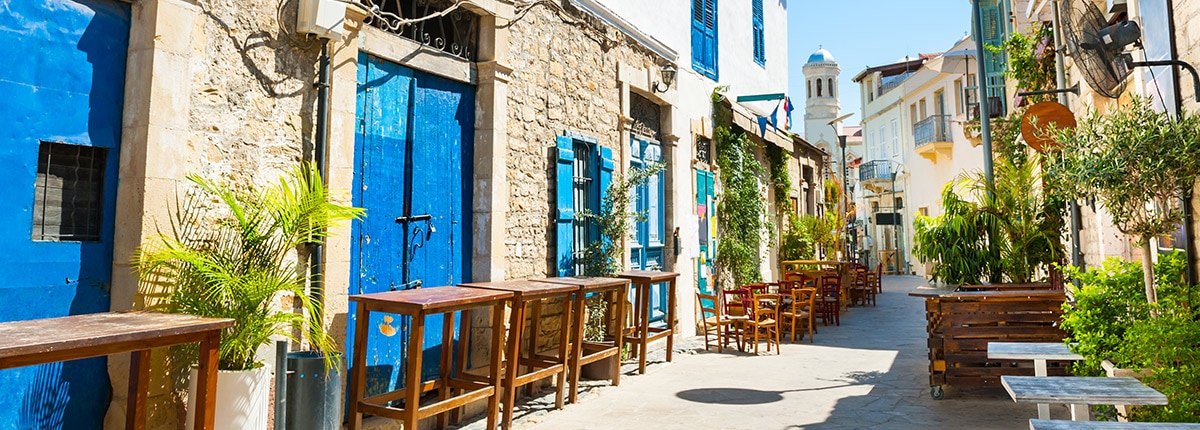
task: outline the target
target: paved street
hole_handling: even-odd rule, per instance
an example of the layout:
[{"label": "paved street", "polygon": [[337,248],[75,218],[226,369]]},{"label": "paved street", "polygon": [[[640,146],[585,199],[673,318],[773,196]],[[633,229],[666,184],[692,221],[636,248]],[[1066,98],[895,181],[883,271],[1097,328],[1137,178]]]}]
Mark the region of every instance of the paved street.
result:
[{"label": "paved street", "polygon": [[[754,356],[734,352],[680,353],[672,364],[659,361],[643,376],[624,377],[620,387],[596,386],[581,395],[580,405],[569,405],[562,411],[549,411],[545,400],[531,401],[523,407],[515,427],[524,430],[561,429],[697,429],[835,429],[848,428],[897,429],[923,428],[1006,429],[1027,428],[1027,420],[1036,415],[1035,405],[1015,405],[1001,389],[947,390],[945,400],[933,401],[929,394],[922,299],[907,296],[907,292],[923,282],[919,277],[884,277],[884,291],[876,308],[851,308],[839,326],[821,327],[814,344],[784,344],[782,354]],[[1054,407],[1054,418],[1068,418],[1065,407]],[[684,349],[697,345],[689,340]]]}]

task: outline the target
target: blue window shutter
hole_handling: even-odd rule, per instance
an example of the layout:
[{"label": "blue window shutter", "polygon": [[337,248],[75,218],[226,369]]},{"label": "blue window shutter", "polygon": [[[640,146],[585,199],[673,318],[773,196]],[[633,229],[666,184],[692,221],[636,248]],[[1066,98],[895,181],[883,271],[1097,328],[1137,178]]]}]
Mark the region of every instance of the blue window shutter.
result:
[{"label": "blue window shutter", "polygon": [[702,74],[716,80],[718,76],[717,61],[718,57],[717,34],[717,9],[716,0],[692,0],[692,57],[693,69]]},{"label": "blue window shutter", "polygon": [[573,138],[559,135],[556,139],[557,152],[556,163],[556,223],[557,239],[556,258],[557,276],[569,276],[574,275],[574,261],[573,256],[574,234],[573,224],[575,218],[573,196],[574,173],[573,164],[575,158],[573,150]]},{"label": "blue window shutter", "polygon": [[[600,207],[605,197],[607,196],[609,187],[611,183],[615,166],[612,149],[607,147],[599,146],[599,174],[597,180],[599,191],[598,195],[599,199],[593,207]],[[599,237],[599,231],[593,233]]]},{"label": "blue window shutter", "polygon": [[765,38],[764,29],[763,6],[763,0],[753,0],[752,5],[753,50],[754,54],[754,58],[757,63],[761,65],[765,65]]}]

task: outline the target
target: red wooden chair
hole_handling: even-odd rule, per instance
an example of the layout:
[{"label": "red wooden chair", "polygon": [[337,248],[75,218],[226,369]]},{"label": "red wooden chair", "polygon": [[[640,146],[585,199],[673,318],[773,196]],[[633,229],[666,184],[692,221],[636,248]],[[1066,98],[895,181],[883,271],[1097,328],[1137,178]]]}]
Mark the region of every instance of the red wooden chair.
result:
[{"label": "red wooden chair", "polygon": [[819,287],[820,295],[817,299],[818,312],[820,313],[823,325],[827,326],[830,320],[834,321],[835,325],[840,325],[841,277],[835,273],[823,275],[819,281]]}]

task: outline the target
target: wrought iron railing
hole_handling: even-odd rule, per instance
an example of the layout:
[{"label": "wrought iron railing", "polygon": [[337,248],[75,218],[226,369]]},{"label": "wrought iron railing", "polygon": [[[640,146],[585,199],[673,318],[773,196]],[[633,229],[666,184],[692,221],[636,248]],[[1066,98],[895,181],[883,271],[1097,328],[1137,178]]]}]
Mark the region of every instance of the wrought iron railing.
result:
[{"label": "wrought iron railing", "polygon": [[476,61],[479,35],[479,16],[462,7],[460,2],[449,0],[358,0],[359,4],[371,12],[366,21],[373,26],[469,61]]},{"label": "wrought iron railing", "polygon": [[874,160],[859,165],[859,178],[860,182],[876,180],[892,180],[892,174],[889,160]]},{"label": "wrought iron railing", "polygon": [[948,124],[949,122],[949,115],[932,115],[918,122],[913,125],[913,132],[915,147],[920,147],[927,144],[935,142],[951,142]]}]

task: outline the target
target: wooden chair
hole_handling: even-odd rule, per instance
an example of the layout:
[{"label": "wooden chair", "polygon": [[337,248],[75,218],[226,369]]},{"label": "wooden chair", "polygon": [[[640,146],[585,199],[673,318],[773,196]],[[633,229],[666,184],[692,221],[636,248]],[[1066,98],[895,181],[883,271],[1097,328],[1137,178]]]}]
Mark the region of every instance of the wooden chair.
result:
[{"label": "wooden chair", "polygon": [[745,336],[754,343],[754,354],[758,355],[758,346],[760,338],[766,340],[768,354],[771,349],[771,343],[774,342],[779,355],[779,333],[778,329],[779,307],[782,297],[777,294],[758,294],[753,297],[749,317],[745,324],[746,328]]},{"label": "wooden chair", "polygon": [[[788,327],[791,334],[791,341],[795,344],[797,331],[796,322],[803,321],[808,330],[808,335],[811,343],[813,343],[814,323],[814,315],[817,292],[814,288],[795,288],[791,290],[791,304],[781,312],[781,320],[790,322]],[[801,334],[801,341],[803,338],[803,334]]]},{"label": "wooden chair", "polygon": [[861,303],[864,307],[869,301],[872,306],[876,306],[876,287],[870,280],[870,276],[867,267],[859,267],[855,269],[855,279],[854,283],[851,287],[851,303]]},{"label": "wooden chair", "polygon": [[841,277],[835,273],[823,275],[819,280],[818,285],[820,294],[817,299],[818,311],[821,316],[823,325],[827,326],[830,320],[834,321],[836,325],[840,326]]},{"label": "wooden chair", "polygon": [[740,347],[741,341],[737,327],[738,321],[722,312],[718,296],[697,292],[697,298],[699,306],[703,332],[707,351],[710,346],[710,339],[716,340],[718,352],[723,352],[723,346],[734,338]]}]

